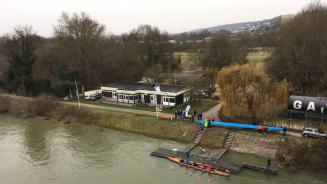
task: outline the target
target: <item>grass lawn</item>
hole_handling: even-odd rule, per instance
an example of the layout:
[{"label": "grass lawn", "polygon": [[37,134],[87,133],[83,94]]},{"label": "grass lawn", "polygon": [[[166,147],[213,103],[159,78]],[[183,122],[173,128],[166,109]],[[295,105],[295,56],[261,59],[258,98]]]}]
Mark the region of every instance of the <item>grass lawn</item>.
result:
[{"label": "grass lawn", "polygon": [[[190,112],[193,112],[195,110],[198,112],[202,112],[202,113],[208,110],[216,105],[217,105],[218,102],[209,100],[203,100],[199,99],[201,100],[194,100],[190,102],[190,106],[191,106]],[[177,106],[177,108],[181,108],[183,109],[185,108],[185,104],[181,104]]]},{"label": "grass lawn", "polygon": [[177,57],[181,57],[181,64],[180,66],[183,71],[192,71],[201,70],[201,69],[198,65],[199,61],[198,54],[197,52],[174,52],[174,56]]},{"label": "grass lawn", "polygon": [[264,63],[266,59],[267,59],[272,55],[273,51],[273,49],[267,49],[263,50],[256,50],[249,53],[246,58],[249,62],[250,63],[255,64],[259,64]]}]

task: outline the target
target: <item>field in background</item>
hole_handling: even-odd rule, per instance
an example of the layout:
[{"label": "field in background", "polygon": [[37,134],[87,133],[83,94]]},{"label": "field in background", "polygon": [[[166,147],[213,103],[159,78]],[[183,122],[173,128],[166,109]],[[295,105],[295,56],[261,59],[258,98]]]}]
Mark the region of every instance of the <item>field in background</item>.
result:
[{"label": "field in background", "polygon": [[253,51],[252,51],[247,55],[246,59],[247,59],[249,63],[254,64],[261,64],[265,62],[270,56],[271,58],[271,56],[273,52],[273,48],[265,48],[263,51],[262,48],[254,48]]},{"label": "field in background", "polygon": [[191,52],[193,51],[188,52],[186,51],[184,52],[174,52],[174,57],[180,57],[181,59],[181,63],[180,68],[181,66],[182,71],[200,71],[203,69],[199,67],[199,56],[197,52]]}]

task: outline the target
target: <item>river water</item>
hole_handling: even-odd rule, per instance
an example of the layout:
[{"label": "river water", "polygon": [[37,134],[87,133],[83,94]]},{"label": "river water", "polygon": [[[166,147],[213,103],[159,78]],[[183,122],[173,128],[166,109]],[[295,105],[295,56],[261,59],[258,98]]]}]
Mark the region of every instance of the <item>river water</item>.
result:
[{"label": "river water", "polygon": [[[51,120],[47,121],[40,118],[26,119],[15,118],[8,115],[0,115],[0,184],[117,184],[181,184],[185,183],[189,184],[210,183],[240,183],[244,184],[261,183],[294,183],[298,184],[311,183],[327,183],[327,173],[319,173],[301,172],[294,174],[281,171],[280,175],[276,176],[272,176],[260,173],[245,170],[236,175],[232,175],[228,178],[224,177],[214,176],[210,177],[197,171],[196,172],[179,167],[165,159],[148,156],[152,151],[158,147],[181,148],[185,145],[171,141],[150,138],[148,137],[111,130],[93,126],[78,124],[65,124]],[[262,158],[255,158],[250,155],[234,153],[230,153],[223,158],[226,159],[259,163],[264,162]]]}]

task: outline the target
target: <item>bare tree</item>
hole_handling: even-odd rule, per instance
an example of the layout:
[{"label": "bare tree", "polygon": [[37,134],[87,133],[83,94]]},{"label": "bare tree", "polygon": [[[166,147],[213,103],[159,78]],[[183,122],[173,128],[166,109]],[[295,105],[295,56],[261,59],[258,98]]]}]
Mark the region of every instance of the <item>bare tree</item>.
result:
[{"label": "bare tree", "polygon": [[65,64],[76,69],[80,72],[81,81],[85,86],[87,88],[91,88],[95,86],[94,81],[92,81],[94,71],[97,67],[97,63],[101,62],[101,56],[103,56],[102,50],[100,48],[105,35],[105,26],[100,24],[96,21],[91,19],[85,12],[78,14],[74,13],[71,17],[66,13],[62,13],[61,17],[58,22],[58,24],[55,28],[55,35],[58,42],[60,53]]},{"label": "bare tree", "polygon": [[40,39],[33,30],[32,26],[25,25],[27,26],[16,26],[14,34],[11,40],[7,41],[7,49],[9,50],[8,55],[9,60],[8,77],[8,86],[9,90],[19,94],[26,95],[32,95],[34,91],[33,79],[32,74],[32,66],[37,58],[35,52],[38,46],[39,40]]},{"label": "bare tree", "polygon": [[318,1],[312,3],[308,6],[292,20],[281,26],[279,34],[278,46],[271,59],[267,64],[268,73],[273,77],[279,80],[287,79],[293,86],[296,93],[307,95],[327,95],[327,77],[326,73],[327,69],[327,56],[326,52],[327,48],[327,7],[323,5]]}]

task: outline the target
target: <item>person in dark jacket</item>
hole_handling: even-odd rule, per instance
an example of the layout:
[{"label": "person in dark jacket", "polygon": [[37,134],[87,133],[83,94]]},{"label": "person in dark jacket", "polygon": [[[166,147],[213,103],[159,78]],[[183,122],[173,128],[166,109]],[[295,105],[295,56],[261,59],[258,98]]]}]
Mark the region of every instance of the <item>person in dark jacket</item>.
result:
[{"label": "person in dark jacket", "polygon": [[272,161],[269,157],[267,160],[267,164],[266,168],[269,169],[271,168],[271,165]]},{"label": "person in dark jacket", "polygon": [[204,124],[205,123],[201,122],[200,126],[200,130],[201,134],[204,129]]},{"label": "person in dark jacket", "polygon": [[203,114],[201,112],[199,115],[199,120],[202,120],[203,116]]},{"label": "person in dark jacket", "polygon": [[285,137],[287,134],[287,128],[285,126],[283,129],[283,136]]},{"label": "person in dark jacket", "polygon": [[196,108],[193,113],[193,116],[196,117],[197,115]]}]

